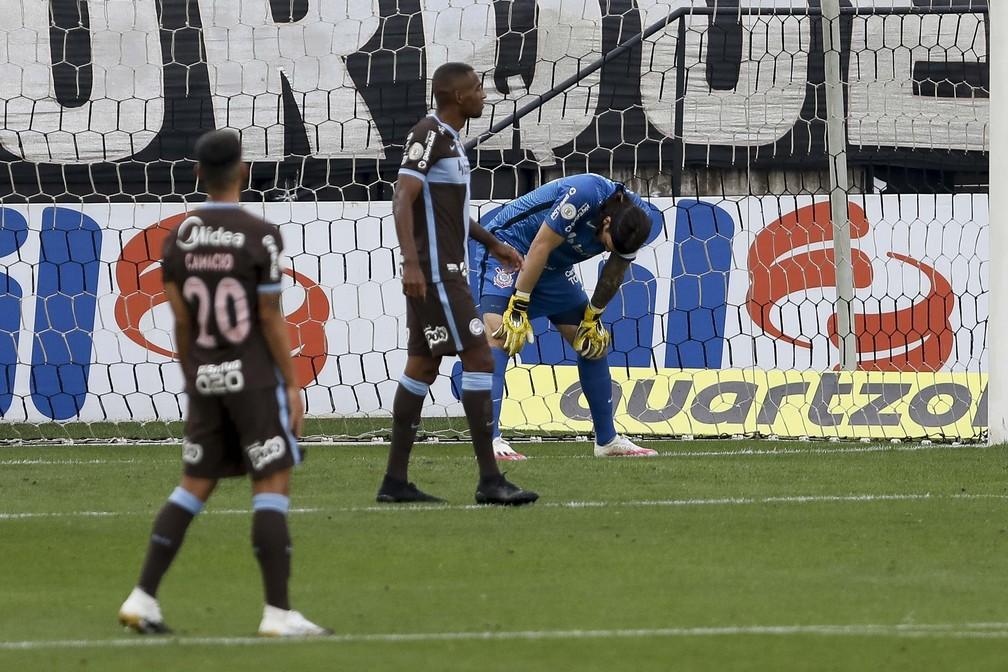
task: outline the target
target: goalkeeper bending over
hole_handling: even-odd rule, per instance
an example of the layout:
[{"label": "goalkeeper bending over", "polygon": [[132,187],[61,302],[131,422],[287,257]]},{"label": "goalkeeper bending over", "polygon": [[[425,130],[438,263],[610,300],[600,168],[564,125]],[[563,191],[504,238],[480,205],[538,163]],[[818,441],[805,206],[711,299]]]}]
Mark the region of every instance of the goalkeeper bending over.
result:
[{"label": "goalkeeper bending over", "polygon": [[[470,284],[483,318],[495,361],[492,381],[494,452],[498,459],[525,460],[500,436],[499,419],[508,359],[534,340],[530,320],[545,315],[578,354],[579,377],[595,428],[595,456],[655,456],[656,451],[640,447],[615,431],[611,394],[612,381],[606,358],[611,337],[599,317],[621,286],[627,269],[650,233],[651,222],[639,197],[622,185],[592,173],[554,180],[501,208],[485,227],[487,231],[525,255],[524,267],[516,274],[501,268],[482,244],[470,239]],[[573,266],[607,251],[611,253],[601,273],[590,302]]]}]

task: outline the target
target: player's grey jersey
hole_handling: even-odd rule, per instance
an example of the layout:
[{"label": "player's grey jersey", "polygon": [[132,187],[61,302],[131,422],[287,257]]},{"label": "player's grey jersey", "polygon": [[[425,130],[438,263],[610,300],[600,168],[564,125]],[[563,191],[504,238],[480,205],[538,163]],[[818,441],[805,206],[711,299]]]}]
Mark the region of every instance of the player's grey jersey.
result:
[{"label": "player's grey jersey", "polygon": [[188,361],[182,362],[187,392],[214,395],[279,385],[277,369],[263,334],[258,305],[259,292],[281,292],[281,255],[283,244],[278,227],[241,209],[238,205],[221,203],[195,209],[167,238],[162,251],[162,270],[164,281],[174,283],[180,291],[188,308],[191,325]]},{"label": "player's grey jersey", "polygon": [[465,280],[466,248],[470,215],[469,190],[470,166],[458,134],[434,115],[430,115],[416,124],[407,136],[403,161],[399,174],[415,177],[423,182],[422,196],[413,203],[414,237],[420,265],[428,283],[438,283],[453,277]]}]

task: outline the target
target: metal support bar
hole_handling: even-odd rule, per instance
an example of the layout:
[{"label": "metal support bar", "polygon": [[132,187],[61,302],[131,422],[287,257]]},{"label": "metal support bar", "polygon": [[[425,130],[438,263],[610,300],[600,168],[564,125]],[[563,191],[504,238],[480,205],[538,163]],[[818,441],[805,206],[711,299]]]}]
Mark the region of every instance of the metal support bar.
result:
[{"label": "metal support bar", "polygon": [[836,298],[835,311],[840,354],[840,369],[847,371],[857,370],[856,336],[852,330],[852,307],[854,296],[850,226],[848,203],[850,188],[847,158],[846,119],[843,82],[841,76],[841,41],[839,0],[821,0],[827,118],[827,139],[830,179],[830,197],[835,263]]}]

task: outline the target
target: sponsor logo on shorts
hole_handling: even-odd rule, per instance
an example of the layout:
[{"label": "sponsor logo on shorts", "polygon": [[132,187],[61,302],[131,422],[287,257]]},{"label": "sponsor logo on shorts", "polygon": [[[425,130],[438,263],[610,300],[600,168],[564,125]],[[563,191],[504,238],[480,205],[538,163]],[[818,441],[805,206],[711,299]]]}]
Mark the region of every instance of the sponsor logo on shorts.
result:
[{"label": "sponsor logo on shorts", "polygon": [[439,344],[444,343],[448,341],[448,333],[447,328],[443,326],[435,327],[429,325],[424,328],[424,334],[428,344],[432,348]]},{"label": "sponsor logo on shorts", "polygon": [[286,451],[286,445],[284,439],[278,435],[263,442],[257,442],[247,447],[246,450],[253,468],[256,471],[262,470],[266,465],[283,457]]},{"label": "sponsor logo on shorts", "polygon": [[469,324],[469,330],[472,335],[476,336],[480,336],[484,334],[485,329],[482,321],[477,318],[473,318]]},{"label": "sponsor logo on shorts", "polygon": [[579,278],[575,269],[571,268],[565,271],[565,276],[569,282],[573,285],[577,286],[581,284],[580,278]]},{"label": "sponsor logo on shorts", "polygon": [[505,271],[503,268],[496,268],[493,280],[493,284],[497,287],[503,289],[510,288],[514,282],[514,273]]},{"label": "sponsor logo on shorts", "polygon": [[182,460],[188,464],[197,464],[202,460],[203,454],[203,449],[201,445],[190,441],[186,439],[183,439],[183,443]]}]

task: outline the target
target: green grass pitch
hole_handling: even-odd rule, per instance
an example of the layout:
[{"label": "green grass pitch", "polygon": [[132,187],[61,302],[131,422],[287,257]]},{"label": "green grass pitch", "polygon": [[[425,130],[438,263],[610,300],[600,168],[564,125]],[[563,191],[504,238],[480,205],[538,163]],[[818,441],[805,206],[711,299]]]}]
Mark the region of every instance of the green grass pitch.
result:
[{"label": "green grass pitch", "polygon": [[159,595],[174,638],[148,640],[120,630],[115,610],[136,580],[154,513],[175,485],[180,468],[179,449],[169,446],[0,448],[0,670],[216,670],[566,670],[587,671],[700,670],[1005,670],[1008,664],[1008,448],[734,442],[652,443],[664,453],[657,459],[594,459],[587,444],[549,443],[522,445],[532,459],[506,466],[511,479],[543,495],[534,507],[512,510],[471,507],[476,464],[464,445],[419,445],[411,474],[419,486],[450,500],[450,506],[390,507],[372,503],[387,455],[385,446],[309,447],[307,463],[295,475],[291,524],[295,545],[292,603],[310,618],[336,630],[327,640],[281,642],[252,638],[261,612],[260,578],[249,544],[250,490],[245,480],[225,481],[195,524]]}]

